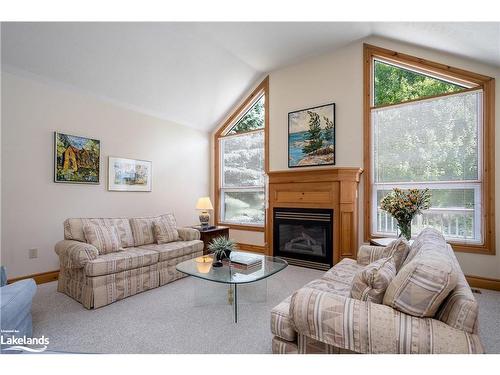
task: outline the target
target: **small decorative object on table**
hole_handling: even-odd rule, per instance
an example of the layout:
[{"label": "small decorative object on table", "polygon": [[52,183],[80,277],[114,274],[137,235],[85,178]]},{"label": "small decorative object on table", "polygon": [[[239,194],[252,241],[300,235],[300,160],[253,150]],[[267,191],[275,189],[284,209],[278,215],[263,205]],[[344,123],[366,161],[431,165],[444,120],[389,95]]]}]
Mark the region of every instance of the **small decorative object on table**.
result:
[{"label": "small decorative object on table", "polygon": [[413,218],[424,210],[430,208],[430,204],[431,194],[429,189],[420,190],[416,189],[403,190],[398,188],[394,188],[393,191],[384,197],[381,202],[381,209],[392,215],[396,220],[400,232],[399,237],[404,236],[407,240],[411,240],[411,223]]},{"label": "small decorative object on table", "polygon": [[208,227],[210,219],[210,217],[209,210],[213,210],[213,207],[209,197],[202,197],[200,198],[199,198],[196,205],[196,209],[201,211],[199,217],[200,223],[202,228]]},{"label": "small decorative object on table", "polygon": [[234,251],[236,249],[235,242],[232,240],[223,236],[219,236],[212,240],[208,247],[209,251],[213,253],[213,267],[220,267],[223,265],[222,260],[225,258],[229,258],[231,251]]}]

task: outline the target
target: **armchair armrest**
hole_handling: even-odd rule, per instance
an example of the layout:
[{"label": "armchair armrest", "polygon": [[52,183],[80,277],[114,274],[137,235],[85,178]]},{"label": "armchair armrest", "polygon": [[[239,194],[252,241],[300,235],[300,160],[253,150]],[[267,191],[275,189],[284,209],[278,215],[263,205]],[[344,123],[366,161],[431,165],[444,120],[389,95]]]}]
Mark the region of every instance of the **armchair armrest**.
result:
[{"label": "armchair armrest", "polygon": [[357,260],[357,264],[365,266],[375,261],[384,257],[384,251],[385,247],[379,246],[365,245],[361,245],[358,251]]},{"label": "armchair armrest", "polygon": [[71,240],[62,240],[55,245],[55,251],[59,257],[61,266],[67,268],[81,268],[89,261],[97,258],[99,254],[97,248],[90,244],[82,242]]},{"label": "armchair armrest", "polygon": [[199,240],[200,238],[200,232],[197,230],[193,228],[177,228],[178,233],[181,240],[186,241]]},{"label": "armchair armrest", "polygon": [[360,353],[402,353],[413,354],[422,353],[426,354],[435,353],[483,353],[483,348],[478,336],[451,327],[440,321],[428,318],[418,318],[397,311],[388,306],[357,300],[331,293],[305,287],[295,292],[291,299],[290,316],[298,333],[336,347]]}]

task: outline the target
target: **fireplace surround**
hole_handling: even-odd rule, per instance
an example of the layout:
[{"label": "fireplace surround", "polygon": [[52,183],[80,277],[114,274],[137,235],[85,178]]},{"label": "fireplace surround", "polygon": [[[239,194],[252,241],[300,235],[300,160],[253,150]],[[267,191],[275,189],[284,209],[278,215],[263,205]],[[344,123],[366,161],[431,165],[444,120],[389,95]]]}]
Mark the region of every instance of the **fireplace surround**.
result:
[{"label": "fireplace surround", "polygon": [[[331,212],[331,219],[329,225],[331,233],[331,241],[319,242],[325,246],[325,252],[330,253],[320,261],[317,257],[312,260],[304,256],[300,265],[310,267],[319,268],[318,265],[309,263],[319,263],[321,267],[329,267],[344,258],[356,258],[359,239],[358,220],[358,192],[360,177],[363,170],[359,168],[335,167],[298,170],[269,172],[269,186],[266,231],[266,251],[268,255],[283,256],[295,264],[295,260],[299,255],[292,257],[284,248],[284,243],[280,243],[276,231],[288,230],[291,234],[291,228],[275,228],[275,214],[281,212],[281,216],[288,214],[289,224],[290,222],[290,212],[300,215],[304,212],[314,213],[325,212]],[[314,249],[307,250],[308,254],[320,248],[311,239],[311,233],[296,226],[288,241],[295,239],[294,243],[301,243],[301,247],[296,245],[294,249],[315,245]],[[282,222],[284,218],[278,216],[278,222]],[[292,249],[292,245],[288,245],[288,250]]]}]

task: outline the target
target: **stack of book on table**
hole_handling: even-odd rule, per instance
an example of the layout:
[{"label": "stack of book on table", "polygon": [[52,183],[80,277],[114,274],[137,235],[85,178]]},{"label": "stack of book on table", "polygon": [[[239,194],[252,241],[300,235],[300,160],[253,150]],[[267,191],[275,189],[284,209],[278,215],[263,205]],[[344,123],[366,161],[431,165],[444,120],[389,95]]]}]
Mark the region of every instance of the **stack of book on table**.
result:
[{"label": "stack of book on table", "polygon": [[231,267],[238,270],[247,271],[254,271],[260,269],[262,265],[262,257],[250,254],[246,254],[237,252],[230,253],[230,259],[224,259],[223,261],[224,265],[229,265],[230,262]]}]

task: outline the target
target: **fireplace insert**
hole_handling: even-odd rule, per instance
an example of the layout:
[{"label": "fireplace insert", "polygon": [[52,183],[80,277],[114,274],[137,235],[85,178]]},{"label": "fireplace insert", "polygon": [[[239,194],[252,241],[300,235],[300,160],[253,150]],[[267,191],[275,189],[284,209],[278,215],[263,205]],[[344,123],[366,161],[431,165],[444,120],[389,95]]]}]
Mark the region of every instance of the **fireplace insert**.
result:
[{"label": "fireplace insert", "polygon": [[297,208],[274,208],[273,217],[273,245],[274,256],[279,256],[287,260],[290,264],[326,270],[333,266],[333,237],[332,233],[333,223],[333,209]]}]

